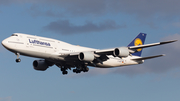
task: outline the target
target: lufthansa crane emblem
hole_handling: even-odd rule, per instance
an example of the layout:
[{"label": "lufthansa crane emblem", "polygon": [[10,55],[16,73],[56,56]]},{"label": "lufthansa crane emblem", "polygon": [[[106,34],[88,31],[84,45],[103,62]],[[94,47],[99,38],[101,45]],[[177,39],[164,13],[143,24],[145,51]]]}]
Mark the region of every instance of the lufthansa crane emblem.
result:
[{"label": "lufthansa crane emblem", "polygon": [[[134,42],[134,45],[137,46],[138,46],[143,44],[141,39],[137,38],[136,38]],[[138,51],[138,52],[142,50],[142,48],[140,48],[136,50]]]}]

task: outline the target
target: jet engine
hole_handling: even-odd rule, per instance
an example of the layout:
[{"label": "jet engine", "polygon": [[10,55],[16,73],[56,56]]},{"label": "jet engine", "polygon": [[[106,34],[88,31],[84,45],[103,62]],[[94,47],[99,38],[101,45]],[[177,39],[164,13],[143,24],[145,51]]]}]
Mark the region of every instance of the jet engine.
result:
[{"label": "jet engine", "polygon": [[125,47],[121,47],[119,48],[115,48],[114,53],[113,51],[114,56],[125,57],[127,57],[129,54],[129,50]]},{"label": "jet engine", "polygon": [[35,70],[44,71],[50,66],[45,62],[47,61],[44,60],[36,60],[33,62],[33,66]]},{"label": "jet engine", "polygon": [[92,52],[81,52],[78,56],[79,60],[88,62],[92,62],[95,58],[94,53]]}]

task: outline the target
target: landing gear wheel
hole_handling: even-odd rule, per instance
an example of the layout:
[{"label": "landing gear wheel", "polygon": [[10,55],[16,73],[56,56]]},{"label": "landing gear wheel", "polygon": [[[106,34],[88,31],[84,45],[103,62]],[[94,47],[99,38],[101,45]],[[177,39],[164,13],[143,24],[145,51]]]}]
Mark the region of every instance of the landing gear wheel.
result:
[{"label": "landing gear wheel", "polygon": [[77,69],[73,69],[73,72],[76,73]]},{"label": "landing gear wheel", "polygon": [[62,74],[64,75],[69,73],[67,71],[63,71]]},{"label": "landing gear wheel", "polygon": [[76,73],[81,73],[81,70],[77,70]]},{"label": "landing gear wheel", "polygon": [[61,71],[65,71],[65,68],[61,68]]},{"label": "landing gear wheel", "polygon": [[82,71],[84,72],[88,72],[89,70],[88,66],[87,68],[86,66],[85,69],[84,67]]},{"label": "landing gear wheel", "polygon": [[89,70],[88,66],[87,68],[86,66],[85,72],[88,72]]},{"label": "landing gear wheel", "polygon": [[17,64],[19,62],[21,62],[21,59],[16,59]]}]

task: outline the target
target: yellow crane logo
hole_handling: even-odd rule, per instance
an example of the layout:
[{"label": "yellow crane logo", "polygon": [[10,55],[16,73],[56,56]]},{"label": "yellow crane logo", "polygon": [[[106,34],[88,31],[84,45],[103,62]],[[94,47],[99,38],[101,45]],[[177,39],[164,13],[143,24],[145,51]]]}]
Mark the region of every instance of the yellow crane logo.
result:
[{"label": "yellow crane logo", "polygon": [[[136,46],[143,45],[142,40],[138,38],[136,38],[134,42],[135,47]],[[138,51],[138,52],[142,50],[142,48],[140,48],[136,50]]]}]

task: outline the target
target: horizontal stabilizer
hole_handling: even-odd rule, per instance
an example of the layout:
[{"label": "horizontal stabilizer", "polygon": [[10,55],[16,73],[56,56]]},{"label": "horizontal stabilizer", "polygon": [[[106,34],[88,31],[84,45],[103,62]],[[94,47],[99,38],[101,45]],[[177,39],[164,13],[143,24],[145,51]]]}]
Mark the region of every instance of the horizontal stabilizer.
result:
[{"label": "horizontal stabilizer", "polygon": [[152,56],[146,57],[142,57],[134,58],[131,60],[143,60],[155,58],[163,56],[165,56],[165,54],[163,54],[161,55]]},{"label": "horizontal stabilizer", "polygon": [[136,46],[130,46],[129,49],[134,49],[145,48],[154,46],[161,45],[169,43],[176,42],[178,40],[171,40],[173,41],[168,41],[155,43],[142,45]]}]

